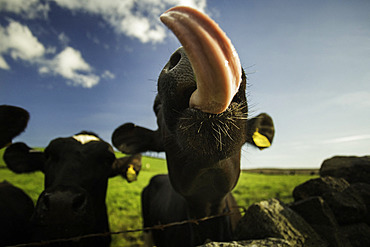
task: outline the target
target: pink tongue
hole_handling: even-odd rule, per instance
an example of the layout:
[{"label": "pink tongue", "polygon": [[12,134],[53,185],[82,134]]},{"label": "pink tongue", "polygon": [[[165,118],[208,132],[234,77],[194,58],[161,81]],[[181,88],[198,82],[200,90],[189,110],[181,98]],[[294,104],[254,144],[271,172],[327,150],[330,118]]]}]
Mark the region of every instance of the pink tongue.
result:
[{"label": "pink tongue", "polygon": [[197,88],[192,95],[189,102],[190,107],[196,108],[204,112],[216,114],[224,112],[230,104],[234,96],[238,91],[241,80],[241,66],[239,58],[230,40],[215,22],[206,15],[192,8],[180,6],[172,8],[168,10],[160,16],[161,21],[175,34],[183,46],[188,56],[193,68],[196,78],[197,84]]}]

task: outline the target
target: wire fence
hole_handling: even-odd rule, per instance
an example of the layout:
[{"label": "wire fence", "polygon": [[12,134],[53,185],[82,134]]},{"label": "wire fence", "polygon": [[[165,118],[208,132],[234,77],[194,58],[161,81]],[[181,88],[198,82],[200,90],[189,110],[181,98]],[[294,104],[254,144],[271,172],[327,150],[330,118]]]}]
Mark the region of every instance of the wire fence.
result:
[{"label": "wire fence", "polygon": [[[139,232],[154,230],[163,230],[170,227],[178,226],[186,224],[198,224],[202,222],[217,218],[226,216],[230,216],[234,214],[240,214],[240,211],[236,212],[230,211],[231,212],[222,213],[217,215],[209,216],[197,219],[192,219],[176,222],[165,224],[157,225],[150,227],[120,231],[110,232],[98,233],[90,234],[79,236],[67,238],[56,239],[38,242],[27,243],[8,246],[5,247],[20,247],[37,246],[41,246],[53,244],[58,243],[74,241],[81,241],[79,240],[95,237],[104,237],[114,235],[124,234],[128,233]],[[242,209],[243,213],[247,210],[243,207],[238,207],[238,209]]]}]

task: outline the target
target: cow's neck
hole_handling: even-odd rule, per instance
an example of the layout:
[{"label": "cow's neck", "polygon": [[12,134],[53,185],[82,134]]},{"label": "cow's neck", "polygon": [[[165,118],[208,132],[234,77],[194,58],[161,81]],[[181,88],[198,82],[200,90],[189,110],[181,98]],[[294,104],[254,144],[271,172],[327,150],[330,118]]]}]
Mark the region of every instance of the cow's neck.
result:
[{"label": "cow's neck", "polygon": [[[167,164],[171,183],[175,190],[185,198],[188,204],[190,217],[195,218],[199,218],[212,215],[216,215],[225,212],[227,209],[226,201],[225,199],[233,188],[234,188],[238,180],[240,172],[240,151],[228,158],[223,160],[218,160],[211,162],[206,159],[200,160],[195,158],[190,154],[185,155],[178,151],[172,150],[166,151]],[[172,149],[177,146],[173,144],[167,148]]]},{"label": "cow's neck", "polygon": [[100,232],[108,232],[109,230],[109,224],[107,212],[106,201],[107,188],[108,184],[108,180],[107,180],[102,183],[96,183],[94,187],[91,191],[93,191],[95,195],[91,195],[91,197],[93,201],[92,205],[94,206],[95,218],[96,216],[97,223],[95,226],[95,231]]}]

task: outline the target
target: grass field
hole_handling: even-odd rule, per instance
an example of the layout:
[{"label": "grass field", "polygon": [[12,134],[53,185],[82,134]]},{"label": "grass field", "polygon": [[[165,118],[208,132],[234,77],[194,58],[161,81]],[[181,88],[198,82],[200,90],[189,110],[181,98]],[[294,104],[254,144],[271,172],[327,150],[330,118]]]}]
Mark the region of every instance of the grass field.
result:
[{"label": "grass field", "polygon": [[[140,197],[142,189],[146,186],[153,175],[167,172],[166,167],[165,160],[146,157],[142,159],[143,167],[140,173],[137,181],[130,184],[120,177],[111,178],[109,181],[108,191],[106,200],[108,207],[108,211],[111,231],[121,231],[142,228]],[[247,207],[255,202],[274,197],[278,198],[284,202],[291,202],[292,198],[291,194],[295,186],[314,177],[310,175],[270,175],[242,172],[241,176],[237,185],[233,192],[239,206]],[[7,169],[0,169],[0,182],[4,179],[21,188],[36,202],[38,195],[42,192],[43,188],[44,177],[41,172],[37,172],[29,174],[15,174]],[[129,233],[113,235],[112,246],[140,246],[142,243],[142,232]],[[0,167],[5,166],[2,156],[4,150],[0,150]]]}]

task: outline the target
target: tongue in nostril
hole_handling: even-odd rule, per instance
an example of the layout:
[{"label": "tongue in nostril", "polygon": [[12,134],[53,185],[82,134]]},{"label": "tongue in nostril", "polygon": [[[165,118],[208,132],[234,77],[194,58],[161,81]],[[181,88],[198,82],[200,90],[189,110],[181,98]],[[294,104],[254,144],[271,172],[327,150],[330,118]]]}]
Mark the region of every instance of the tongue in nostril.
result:
[{"label": "tongue in nostril", "polygon": [[214,21],[204,14],[194,9],[187,7],[175,7],[170,9],[161,15],[160,19],[177,37],[183,46],[189,58],[195,74],[197,83],[197,88],[192,95],[189,102],[189,106],[205,112],[216,114],[224,112],[230,104],[234,96],[238,91],[241,80],[241,66],[239,58],[230,40]]}]

